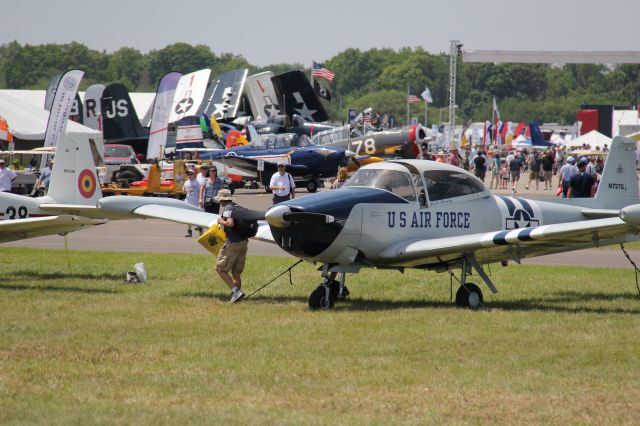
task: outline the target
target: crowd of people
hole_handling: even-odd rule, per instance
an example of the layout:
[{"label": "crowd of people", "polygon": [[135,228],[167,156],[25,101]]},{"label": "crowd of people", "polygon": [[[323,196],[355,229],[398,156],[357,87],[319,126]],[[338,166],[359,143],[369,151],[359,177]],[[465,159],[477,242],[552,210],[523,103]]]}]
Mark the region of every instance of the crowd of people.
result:
[{"label": "crowd of people", "polygon": [[[563,198],[592,197],[597,188],[598,180],[598,175],[602,173],[603,165],[602,157],[596,156],[576,158],[568,153],[564,147],[548,148],[541,151],[534,149],[509,150],[505,147],[487,146],[466,147],[462,152],[456,147],[452,147],[449,152],[440,151],[436,152],[430,152],[426,143],[422,147],[420,158],[427,159],[460,167],[471,172],[484,183],[488,183],[489,189],[511,189],[515,192],[521,179],[525,182],[524,190],[541,190],[556,190],[558,196],[562,195]],[[605,146],[603,152],[607,152],[609,148]],[[591,190],[585,187],[590,184]],[[554,183],[554,176],[558,177]],[[590,178],[585,177],[586,173]],[[578,186],[582,187],[579,191]]]}]

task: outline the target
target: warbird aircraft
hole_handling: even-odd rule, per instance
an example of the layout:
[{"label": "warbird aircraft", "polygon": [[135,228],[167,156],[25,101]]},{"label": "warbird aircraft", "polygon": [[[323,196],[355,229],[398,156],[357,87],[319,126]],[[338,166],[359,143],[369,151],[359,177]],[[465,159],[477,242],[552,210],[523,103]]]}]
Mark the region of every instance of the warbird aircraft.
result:
[{"label": "warbird aircraft", "polygon": [[[366,267],[396,270],[414,268],[442,272],[460,268],[460,286],[456,294],[456,305],[475,308],[483,304],[483,295],[479,287],[467,279],[475,273],[495,293],[496,288],[482,266],[494,262],[519,261],[524,258],[636,240],[640,231],[640,202],[634,156],[636,140],[616,136],[613,141],[595,198],[545,201],[494,195],[473,175],[457,167],[424,160],[398,160],[368,165],[358,170],[342,189],[299,197],[273,206],[265,214],[267,224],[260,227],[256,239],[274,242],[284,250],[302,259],[322,264],[322,284],[308,296],[311,308],[332,308],[336,296],[330,272],[355,273]],[[203,226],[215,226],[216,215],[150,206],[127,208],[111,197],[101,201],[101,208]]]}]

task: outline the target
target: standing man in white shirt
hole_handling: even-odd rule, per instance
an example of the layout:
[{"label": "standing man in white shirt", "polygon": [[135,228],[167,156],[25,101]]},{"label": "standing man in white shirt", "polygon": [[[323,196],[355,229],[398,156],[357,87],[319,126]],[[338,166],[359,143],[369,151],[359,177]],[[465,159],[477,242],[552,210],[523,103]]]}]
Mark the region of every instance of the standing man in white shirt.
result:
[{"label": "standing man in white shirt", "polygon": [[[196,177],[195,171],[193,169],[189,169],[186,171],[187,179],[183,185],[182,190],[183,194],[185,194],[185,202],[195,207],[199,207],[199,201],[200,185]],[[184,236],[188,238],[192,236],[192,230],[191,225],[188,226],[187,234]],[[202,235],[202,228],[198,227],[198,229]]]},{"label": "standing man in white shirt", "polygon": [[0,158],[0,191],[5,192],[11,192],[12,182],[16,180],[17,175],[14,171],[10,169],[5,167],[5,160]]},{"label": "standing man in white shirt", "polygon": [[291,199],[295,198],[295,184],[291,175],[286,170],[286,166],[283,161],[279,161],[277,165],[279,171],[273,174],[270,180],[270,188],[273,192],[273,204],[275,204]]}]

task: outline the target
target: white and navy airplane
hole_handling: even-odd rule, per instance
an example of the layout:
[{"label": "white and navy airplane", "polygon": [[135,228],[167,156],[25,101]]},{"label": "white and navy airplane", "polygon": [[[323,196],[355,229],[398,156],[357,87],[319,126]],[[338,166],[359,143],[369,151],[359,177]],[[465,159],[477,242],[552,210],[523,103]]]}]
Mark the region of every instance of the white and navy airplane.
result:
[{"label": "white and navy airplane", "polygon": [[[331,308],[344,283],[337,289],[330,277],[332,272],[355,273],[366,267],[396,270],[412,268],[444,272],[460,268],[460,286],[456,295],[456,305],[476,308],[483,303],[483,295],[479,287],[467,279],[476,273],[492,292],[498,291],[482,266],[494,262],[505,263],[531,257],[637,240],[640,229],[640,200],[634,152],[636,140],[617,136],[613,141],[595,198],[546,200],[546,201],[494,195],[473,175],[457,167],[424,160],[398,160],[367,165],[356,172],[343,188],[296,198],[273,206],[265,214],[266,221],[260,227],[256,239],[273,242],[287,252],[302,259],[322,264],[322,284],[310,294],[309,305],[313,308]],[[216,226],[217,215],[151,204],[141,205],[132,197],[109,197],[98,202],[100,209],[116,214],[159,218],[201,226]]]}]

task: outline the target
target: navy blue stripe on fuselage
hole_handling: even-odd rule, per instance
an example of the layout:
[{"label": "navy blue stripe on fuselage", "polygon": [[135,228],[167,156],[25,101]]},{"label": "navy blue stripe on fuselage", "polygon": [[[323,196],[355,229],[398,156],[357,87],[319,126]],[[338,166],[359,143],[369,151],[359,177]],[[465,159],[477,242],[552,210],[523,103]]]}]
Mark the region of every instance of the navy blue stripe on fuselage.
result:
[{"label": "navy blue stripe on fuselage", "polygon": [[282,203],[290,206],[291,210],[298,211],[313,212],[327,214],[334,216],[337,220],[346,219],[349,215],[353,207],[358,204],[408,204],[408,201],[390,192],[378,188],[360,187],[345,187],[336,190],[321,192],[307,196],[293,199]]},{"label": "navy blue stripe on fuselage", "polygon": [[534,215],[534,213],[532,208],[528,201],[524,199],[520,198],[516,198],[521,204],[522,206],[532,218]]},{"label": "navy blue stripe on fuselage", "polygon": [[514,212],[516,207],[514,203],[507,197],[503,196],[498,196],[506,205],[508,209],[509,213],[509,215],[513,215]]}]

